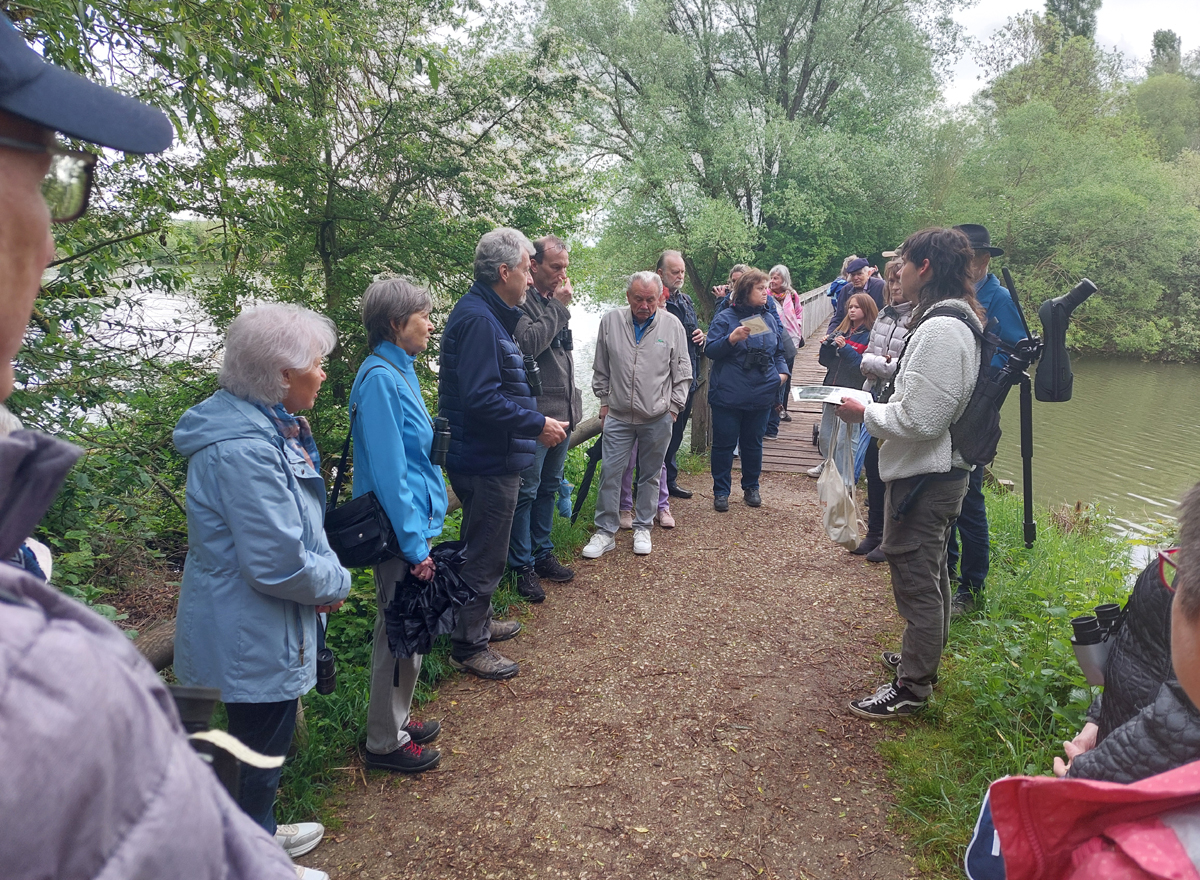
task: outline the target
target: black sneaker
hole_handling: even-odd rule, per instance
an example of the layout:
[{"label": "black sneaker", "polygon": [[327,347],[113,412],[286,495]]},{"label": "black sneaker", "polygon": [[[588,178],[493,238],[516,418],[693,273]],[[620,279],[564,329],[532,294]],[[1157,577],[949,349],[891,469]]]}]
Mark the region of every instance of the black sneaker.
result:
[{"label": "black sneaker", "polygon": [[881,545],[879,545],[866,554],[865,558],[868,562],[877,563],[883,563],[887,561],[887,559]]},{"label": "black sneaker", "polygon": [[901,654],[897,652],[884,651],[880,656],[881,661],[884,667],[894,675],[898,674],[899,667],[901,659]]},{"label": "black sneaker", "polygon": [[718,512],[727,512],[729,508],[729,499],[727,495],[715,495],[713,502],[714,509]]},{"label": "black sneaker", "polygon": [[551,552],[535,560],[534,570],[539,578],[555,582],[563,583],[571,581],[576,574],[573,570],[561,564]]},{"label": "black sneaker", "polygon": [[542,603],[545,598],[545,592],[541,586],[539,577],[533,567],[526,567],[517,571],[516,589],[519,595],[531,603]]},{"label": "black sneaker", "polygon": [[761,506],[761,498],[759,489],[755,488],[752,488],[744,490],[744,500],[746,505],[757,508]]},{"label": "black sneaker", "polygon": [[879,547],[881,543],[881,538],[867,534],[855,549],[850,551],[852,555],[866,556]]},{"label": "black sneaker", "polygon": [[955,618],[970,614],[977,610],[976,600],[974,595],[967,591],[959,591],[952,597],[950,617]]},{"label": "black sneaker", "polygon": [[416,773],[436,767],[440,760],[440,752],[431,748],[427,748],[411,741],[394,751],[381,756],[364,749],[364,764],[369,769],[408,773]]},{"label": "black sneaker", "polygon": [[437,720],[423,722],[411,718],[409,723],[402,728],[409,736],[411,741],[419,745],[423,745],[436,739],[440,732],[440,724]]},{"label": "black sneaker", "polygon": [[927,705],[927,699],[916,697],[907,686],[899,685],[894,681],[881,686],[873,695],[849,703],[849,708],[852,713],[864,718],[889,720],[894,718],[910,716],[922,710]]},{"label": "black sneaker", "polygon": [[690,498],[694,495],[692,491],[683,488],[674,483],[668,483],[668,493],[670,497],[676,497],[686,499]]}]

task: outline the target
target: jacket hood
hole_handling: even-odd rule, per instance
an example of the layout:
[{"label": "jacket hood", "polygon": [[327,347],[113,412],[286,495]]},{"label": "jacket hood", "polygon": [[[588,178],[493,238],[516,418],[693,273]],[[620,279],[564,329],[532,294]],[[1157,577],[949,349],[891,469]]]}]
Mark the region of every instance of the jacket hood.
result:
[{"label": "jacket hood", "polygon": [[221,389],[211,397],[186,411],[179,420],[173,433],[173,441],[179,452],[189,458],[208,445],[232,439],[261,439],[273,442],[278,434],[273,424],[256,406]]},{"label": "jacket hood", "polygon": [[502,324],[510,335],[514,332],[522,314],[521,309],[507,305],[501,298],[490,286],[483,282],[476,280],[470,288],[469,293],[479,295]]},{"label": "jacket hood", "polygon": [[17,431],[0,440],[0,558],[10,557],[35,528],[51,504],[66,475],[82,452],[80,448],[37,432]]}]

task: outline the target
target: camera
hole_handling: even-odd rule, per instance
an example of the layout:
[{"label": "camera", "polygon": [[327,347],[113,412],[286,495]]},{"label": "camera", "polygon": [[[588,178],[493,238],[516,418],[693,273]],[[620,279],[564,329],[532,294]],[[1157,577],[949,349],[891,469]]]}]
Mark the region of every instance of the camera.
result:
[{"label": "camera", "polygon": [[334,693],[336,689],[337,680],[336,659],[332,651],[328,647],[323,647],[318,650],[316,657],[316,669],[317,675],[316,690],[318,694],[327,695]]},{"label": "camera", "polygon": [[451,437],[448,418],[439,416],[433,420],[433,436],[430,453],[430,460],[433,465],[442,467],[446,465],[447,458]]},{"label": "camera", "polygon": [[537,397],[541,396],[543,392],[543,388],[539,366],[533,356],[527,354],[523,356],[527,382],[530,388],[533,397]]}]

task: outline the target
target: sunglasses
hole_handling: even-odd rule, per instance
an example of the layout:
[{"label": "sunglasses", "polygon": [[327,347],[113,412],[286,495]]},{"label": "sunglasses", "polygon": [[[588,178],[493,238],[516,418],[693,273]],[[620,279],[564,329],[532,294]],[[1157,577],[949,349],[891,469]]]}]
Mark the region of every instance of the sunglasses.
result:
[{"label": "sunglasses", "polygon": [[49,208],[52,223],[65,223],[74,221],[84,214],[88,206],[94,180],[94,172],[98,157],[88,152],[63,149],[55,145],[39,144],[0,136],[0,145],[22,151],[47,154],[51,157],[50,167],[42,183],[42,193]]}]

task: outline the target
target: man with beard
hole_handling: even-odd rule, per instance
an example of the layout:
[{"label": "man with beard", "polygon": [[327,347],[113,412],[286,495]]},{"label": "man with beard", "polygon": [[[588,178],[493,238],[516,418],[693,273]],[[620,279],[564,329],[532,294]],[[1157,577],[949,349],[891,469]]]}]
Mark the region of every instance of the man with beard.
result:
[{"label": "man with beard", "polygon": [[670,441],[667,448],[665,461],[669,494],[674,497],[691,498],[692,492],[677,485],[678,469],[676,459],[692,409],[694,394],[699,382],[699,355],[706,339],[704,331],[700,329],[694,305],[689,295],[682,291],[686,270],[684,259],[679,251],[668,250],[663,252],[657,263],[656,270],[667,293],[666,308],[683,326],[688,342],[688,354],[692,370],[692,379],[685,403],[674,424]]}]

